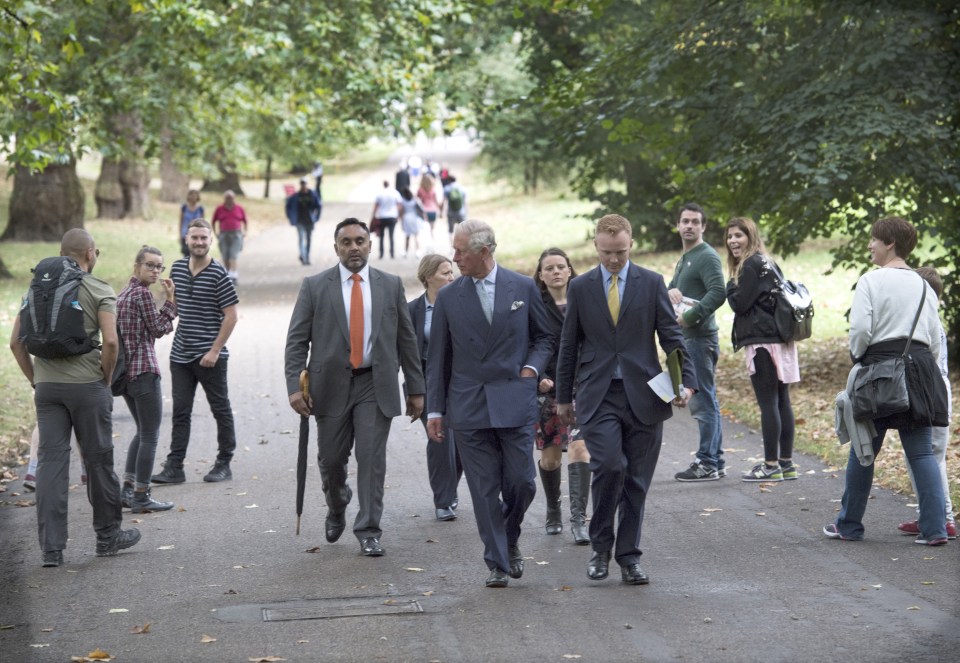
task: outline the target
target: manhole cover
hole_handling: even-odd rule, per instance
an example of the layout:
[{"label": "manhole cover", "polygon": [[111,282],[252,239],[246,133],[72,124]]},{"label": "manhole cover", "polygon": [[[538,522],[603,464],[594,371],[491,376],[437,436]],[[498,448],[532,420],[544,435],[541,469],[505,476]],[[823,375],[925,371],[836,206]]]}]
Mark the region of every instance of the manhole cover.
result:
[{"label": "manhole cover", "polygon": [[217,610],[214,614],[218,620],[229,622],[269,622],[326,619],[365,616],[382,616],[423,613],[423,609],[417,599],[409,597],[382,596],[337,597],[297,600],[266,604],[250,604],[224,607]]}]

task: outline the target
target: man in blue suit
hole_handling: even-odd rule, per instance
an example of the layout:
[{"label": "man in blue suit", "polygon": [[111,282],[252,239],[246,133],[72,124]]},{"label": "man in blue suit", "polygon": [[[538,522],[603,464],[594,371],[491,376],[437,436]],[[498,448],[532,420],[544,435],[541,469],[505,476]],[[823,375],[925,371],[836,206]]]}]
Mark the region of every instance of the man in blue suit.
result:
[{"label": "man in blue suit", "polygon": [[549,331],[546,311],[534,280],[498,266],[494,258],[496,244],[493,229],[484,222],[473,220],[459,224],[453,238],[454,258],[463,276],[438,292],[433,316],[427,367],[428,379],[428,436],[434,440],[443,440],[445,417],[454,434],[472,498],[480,537],[484,544],[484,559],[490,571],[486,587],[506,587],[509,577],[520,578],[523,572],[523,559],[518,544],[523,517],[536,492],[534,464],[532,454],[538,378],[554,351],[555,341]]},{"label": "man in blue suit", "polygon": [[[593,552],[586,575],[595,580],[606,578],[612,552],[620,566],[623,583],[645,585],[650,580],[639,564],[641,529],[646,499],[661,447],[663,421],[672,416],[671,405],[656,395],[647,382],[661,372],[655,337],[665,353],[684,348],[683,336],[661,275],[629,263],[632,233],[628,219],[611,213],[598,221],[594,240],[600,263],[597,267],[573,280],[568,287],[566,314],[560,342],[556,384],[559,417],[570,426],[574,421],[573,388],[576,377],[576,416],[591,456],[593,513],[589,530]],[[698,386],[691,360],[684,356],[682,368],[683,392],[671,403],[683,408]],[[614,519],[619,508],[619,524],[614,532]]]}]

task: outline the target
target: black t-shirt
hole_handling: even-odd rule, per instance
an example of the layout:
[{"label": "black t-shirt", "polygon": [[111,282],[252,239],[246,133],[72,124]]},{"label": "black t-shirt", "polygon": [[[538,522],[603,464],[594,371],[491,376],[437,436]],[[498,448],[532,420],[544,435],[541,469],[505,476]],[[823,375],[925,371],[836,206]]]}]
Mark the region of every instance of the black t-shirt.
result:
[{"label": "black t-shirt", "polygon": [[301,225],[310,225],[313,221],[311,214],[311,209],[313,201],[313,194],[310,190],[297,192],[297,223]]}]

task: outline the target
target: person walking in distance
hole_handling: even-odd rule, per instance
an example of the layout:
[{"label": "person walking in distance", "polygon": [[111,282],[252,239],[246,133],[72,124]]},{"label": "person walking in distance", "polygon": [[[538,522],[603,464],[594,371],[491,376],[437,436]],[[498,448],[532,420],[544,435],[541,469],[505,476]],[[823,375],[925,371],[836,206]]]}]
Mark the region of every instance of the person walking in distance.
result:
[{"label": "person walking in distance", "polygon": [[187,247],[186,238],[190,222],[197,218],[204,218],[205,212],[203,207],[200,203],[200,194],[198,190],[188,190],[186,202],[181,206],[178,239],[183,257],[189,257],[189,248]]},{"label": "person walking in distance", "polygon": [[243,207],[235,203],[235,193],[231,190],[226,190],[224,194],[224,202],[216,208],[211,221],[211,227],[214,234],[218,239],[220,250],[229,278],[236,283],[238,279],[238,261],[239,255],[242,251],[244,238],[247,231],[248,222]]},{"label": "person walking in distance", "polygon": [[433,316],[428,353],[428,437],[433,440],[444,440],[446,423],[453,431],[473,502],[474,511],[488,569],[487,587],[506,587],[509,577],[521,578],[525,566],[519,544],[523,516],[536,493],[533,432],[537,414],[537,381],[553,354],[555,342],[550,330],[541,296],[533,280],[498,265],[493,256],[497,246],[493,229],[483,221],[471,220],[459,225],[453,240],[454,258],[463,276],[438,292]]},{"label": "person walking in distance", "polygon": [[[621,568],[621,580],[628,585],[647,585],[649,577],[639,564],[641,533],[645,503],[660,451],[664,421],[672,416],[671,406],[654,392],[647,382],[661,372],[656,340],[665,354],[684,347],[683,336],[661,275],[629,262],[633,231],[627,218],[610,213],[597,221],[594,244],[601,264],[570,282],[567,294],[567,309],[561,337],[557,373],[558,416],[568,425],[574,425],[573,390],[576,379],[576,417],[587,444],[593,476],[591,489],[594,506],[589,532],[593,553],[586,570],[590,580],[606,579],[612,553]],[[683,408],[698,386],[692,362],[684,355],[681,393],[671,403]]]},{"label": "person walking in distance", "polygon": [[390,246],[390,257],[394,259],[394,232],[403,200],[399,192],[395,189],[391,189],[388,181],[384,179],[382,191],[377,195],[373,211],[373,218],[378,227],[379,247],[379,258],[384,258],[385,249],[384,242],[384,235],[388,235]]},{"label": "person walking in distance", "polygon": [[21,371],[33,387],[39,431],[38,465],[36,479],[38,533],[44,567],[57,567],[63,564],[63,551],[67,545],[70,443],[73,431],[86,464],[88,478],[87,497],[93,509],[93,524],[96,535],[96,556],[109,556],[134,545],[142,538],[138,529],[121,530],[120,484],[114,469],[112,430],[113,398],[110,387],[119,345],[116,330],[116,296],[108,284],[92,275],[100,253],[90,233],[75,227],[62,236],[60,254],[72,269],[84,271],[75,303],[83,312],[83,330],[95,346],[86,353],[51,359],[31,356],[25,343],[28,330],[21,322],[29,305],[27,296],[13,324],[10,347]]},{"label": "person walking in distance", "polygon": [[177,307],[180,320],[176,330],[170,356],[170,367],[173,402],[173,423],[170,450],[162,471],[151,478],[153,483],[182,483],[186,480],[183,465],[190,438],[192,413],[197,385],[202,386],[217,426],[218,453],[214,466],[203,478],[207,483],[232,479],[231,463],[236,445],[236,436],[231,404],[229,398],[227,372],[229,353],[226,344],[238,320],[238,299],[236,291],[223,265],[210,256],[212,229],[205,220],[199,219],[191,222],[187,239],[191,256],[173,262],[170,276],[177,294]]},{"label": "person walking in distance", "polygon": [[[590,485],[589,453],[578,429],[561,423],[557,414],[555,382],[556,372],[556,353],[540,378],[538,390],[539,420],[536,426],[536,446],[541,452],[538,467],[547,505],[545,528],[547,534],[556,535],[562,531],[561,493],[561,468],[563,451],[569,455],[568,469],[571,529],[575,543],[582,545],[589,544],[589,536],[585,522]],[[567,286],[576,273],[565,252],[558,248],[549,248],[542,252],[533,280],[540,289],[554,337],[559,340],[567,304]]]},{"label": "person walking in distance", "polygon": [[466,191],[457,181],[456,177],[451,174],[449,174],[443,186],[443,190],[444,198],[440,205],[440,212],[441,214],[446,210],[450,239],[452,244],[456,226],[467,219],[467,196]]},{"label": "person walking in distance", "polygon": [[703,209],[697,203],[686,203],[681,210],[676,224],[683,248],[683,253],[677,263],[674,275],[668,286],[668,294],[677,314],[677,321],[682,329],[686,348],[696,372],[699,389],[689,402],[691,414],[698,422],[700,439],[695,461],[686,470],[675,474],[675,480],[683,482],[713,481],[726,475],[722,444],[722,432],[720,410],[716,392],[715,376],[719,352],[718,327],[713,313],[724,303],[726,294],[721,260],[718,254],[703,238],[707,223]]},{"label": "person walking in distance", "polygon": [[309,188],[306,178],[301,178],[300,183],[300,189],[287,198],[285,204],[285,213],[290,223],[296,227],[298,235],[298,243],[299,259],[302,265],[310,265],[311,238],[315,223],[319,220],[322,208],[322,203],[317,193]]},{"label": "person walking in distance", "polygon": [[[328,512],[324,528],[328,542],[337,542],[345,528],[345,511],[353,494],[346,482],[348,462],[352,449],[356,456],[359,509],[352,529],[364,556],[375,557],[386,554],[380,540],[386,466],[386,443],[392,419],[401,413],[397,366],[401,366],[407,387],[406,412],[412,422],[419,418],[423,409],[424,382],[417,342],[400,278],[369,267],[370,235],[366,225],[353,217],[338,223],[334,235],[339,264],[303,280],[290,320],[285,351],[285,376],[290,405],[300,416],[316,415],[319,447],[318,461]],[[305,398],[299,388],[299,375],[306,368],[310,374],[310,394]]]},{"label": "person walking in distance", "polygon": [[154,340],[173,331],[173,320],[177,316],[173,282],[168,278],[161,281],[165,297],[164,303],[158,311],[150,286],[158,282],[164,269],[162,254],[158,249],[145,245],[137,252],[131,278],[117,298],[117,324],[125,357],[124,365],[126,369],[123,396],[136,425],[136,431],[128,447],[121,498],[123,506],[137,513],[170,510],[174,503],[154,500],[150,492],[150,479],[153,471],[162,413],[162,400],[159,368],[154,347]]}]

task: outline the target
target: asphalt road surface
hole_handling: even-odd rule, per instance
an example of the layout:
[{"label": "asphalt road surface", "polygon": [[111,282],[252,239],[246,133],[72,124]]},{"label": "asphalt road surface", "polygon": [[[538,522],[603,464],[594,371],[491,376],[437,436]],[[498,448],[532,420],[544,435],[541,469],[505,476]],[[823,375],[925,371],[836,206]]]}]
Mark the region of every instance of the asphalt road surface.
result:
[{"label": "asphalt road surface", "polygon": [[[199,393],[184,485],[155,487],[155,497],[177,503],[173,511],[134,517],[125,511],[123,527],[139,526],[143,541],[113,558],[95,558],[90,508],[79,484],[70,491],[70,541],[62,568],[41,569],[34,508],[12,506],[21,483],[10,482],[0,510],[0,660],[64,662],[100,649],[119,661],[714,661],[943,661],[960,651],[960,541],[938,549],[920,546],[896,531],[896,523],[915,517],[911,498],[876,489],[866,516],[867,540],[853,544],[823,538],[821,527],[834,519],[843,487],[843,472],[801,455],[799,481],[763,486],[738,481],[762,447],[758,433],[726,421],[723,427],[730,477],[705,484],[680,484],[672,476],[690,462],[697,443],[696,423],[683,410],[665,424],[663,448],[645,516],[642,565],[652,578],[649,586],[625,586],[615,571],[602,583],[586,579],[589,548],[573,545],[568,528],[558,537],[543,533],[544,503],[540,492],[527,514],[520,545],[527,560],[525,575],[502,590],[485,589],[486,570],[465,481],[461,484],[459,520],[440,523],[433,518],[421,425],[397,418],[390,433],[382,558],[365,558],[349,529],[335,545],[325,542],[319,475],[311,461],[301,536],[293,535],[298,418],[288,406],[281,367],[286,328],[301,277],[334,264],[332,226],[347,215],[369,215],[370,203],[328,204],[315,234],[314,268],[296,262],[295,231],[283,222],[248,242],[241,260],[240,321],[230,341],[230,387],[239,438],[231,482],[205,485],[201,479],[216,457],[215,426]],[[120,399],[115,402],[116,465],[121,469],[133,422]],[[417,260],[396,258],[372,263],[406,278],[408,299],[420,293],[414,275]],[[164,417],[156,466],[169,448],[170,383],[164,367]],[[157,343],[162,367],[167,365],[170,337]],[[80,484],[77,463],[72,464],[73,483]]]}]

